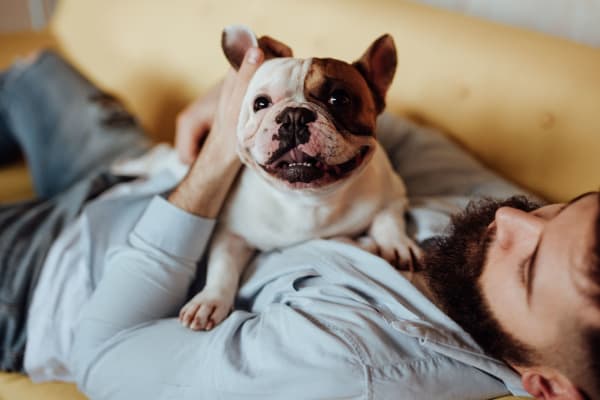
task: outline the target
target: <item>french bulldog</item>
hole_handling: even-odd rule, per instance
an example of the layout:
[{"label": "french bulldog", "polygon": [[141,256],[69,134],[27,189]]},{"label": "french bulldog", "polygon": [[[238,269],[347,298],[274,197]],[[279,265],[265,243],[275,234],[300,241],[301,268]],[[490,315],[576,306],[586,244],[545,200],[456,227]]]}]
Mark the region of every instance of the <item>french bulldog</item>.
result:
[{"label": "french bulldog", "polygon": [[312,239],[344,237],[355,239],[360,246],[377,253],[393,264],[405,263],[420,254],[419,247],[406,235],[404,216],[408,203],[404,184],[394,170],[375,137],[376,118],[384,110],[386,93],[394,77],[397,61],[395,45],[391,35],[384,35],[377,39],[358,60],[351,64],[332,58],[293,58],[291,49],[285,44],[266,36],[258,38],[245,26],[230,26],[223,31],[222,48],[232,67],[239,68],[247,49],[252,46],[260,46],[267,59],[258,69],[250,82],[242,104],[237,129],[238,155],[245,166],[225,204],[209,249],[206,286],[181,309],[180,318],[183,324],[195,330],[211,329],[228,315],[232,307],[242,272],[255,250],[268,251]]}]

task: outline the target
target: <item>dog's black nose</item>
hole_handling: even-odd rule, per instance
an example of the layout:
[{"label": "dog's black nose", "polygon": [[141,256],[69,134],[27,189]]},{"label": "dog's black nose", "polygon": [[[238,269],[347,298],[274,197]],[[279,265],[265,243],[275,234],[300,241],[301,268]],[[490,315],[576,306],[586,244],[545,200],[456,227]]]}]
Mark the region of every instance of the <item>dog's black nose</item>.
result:
[{"label": "dog's black nose", "polygon": [[288,141],[294,139],[296,143],[296,145],[308,142],[310,136],[310,132],[307,125],[317,119],[317,116],[315,112],[307,108],[301,107],[286,107],[275,119],[275,121],[280,124],[279,132],[280,140]]}]

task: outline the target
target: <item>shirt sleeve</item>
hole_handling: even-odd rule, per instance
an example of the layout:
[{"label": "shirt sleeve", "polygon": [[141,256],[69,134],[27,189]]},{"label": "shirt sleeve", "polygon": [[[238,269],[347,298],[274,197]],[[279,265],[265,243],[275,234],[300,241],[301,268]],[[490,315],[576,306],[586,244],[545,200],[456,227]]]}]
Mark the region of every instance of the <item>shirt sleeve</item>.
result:
[{"label": "shirt sleeve", "polygon": [[204,219],[188,213],[176,207],[160,196],[156,196],[150,203],[131,233],[126,244],[112,249],[107,254],[103,276],[90,299],[83,308],[74,330],[74,341],[70,364],[73,373],[80,378],[93,363],[99,349],[120,333],[137,325],[175,315],[185,300],[189,287],[195,276],[197,260],[201,257],[214,227],[215,221]]},{"label": "shirt sleeve", "polygon": [[341,335],[298,310],[285,304],[271,304],[259,313],[236,311],[211,331],[192,331],[182,326],[174,317],[185,300],[188,288],[195,274],[195,265],[207,243],[214,222],[189,215],[157,196],[151,203],[130,235],[128,243],[109,254],[104,275],[91,299],[85,306],[74,332],[74,344],[69,367],[80,389],[91,399],[125,400],[142,398],[155,399],[281,399],[364,398],[366,381],[365,368],[355,356],[352,344]]}]

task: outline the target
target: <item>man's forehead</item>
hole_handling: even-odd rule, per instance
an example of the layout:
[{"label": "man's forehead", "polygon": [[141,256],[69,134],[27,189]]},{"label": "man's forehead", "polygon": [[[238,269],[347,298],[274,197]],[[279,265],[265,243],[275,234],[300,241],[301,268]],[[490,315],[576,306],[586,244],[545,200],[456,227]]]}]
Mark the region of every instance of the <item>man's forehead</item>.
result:
[{"label": "man's forehead", "polygon": [[[600,213],[599,204],[599,196],[598,192],[587,192],[576,197],[566,204],[557,217],[562,220],[561,226],[566,229],[562,232],[566,235],[575,235],[575,245],[578,242],[584,247],[576,249],[583,257],[585,264],[589,265],[597,243],[597,221]],[[574,241],[565,240],[572,243]]]}]

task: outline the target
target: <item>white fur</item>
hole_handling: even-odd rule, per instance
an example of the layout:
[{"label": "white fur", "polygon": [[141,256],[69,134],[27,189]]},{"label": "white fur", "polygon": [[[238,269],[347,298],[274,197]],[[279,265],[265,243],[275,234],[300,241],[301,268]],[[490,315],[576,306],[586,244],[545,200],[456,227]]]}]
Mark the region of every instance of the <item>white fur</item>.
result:
[{"label": "white fur", "polygon": [[[377,252],[390,262],[410,259],[409,248],[418,254],[418,248],[405,234],[404,214],[407,204],[405,186],[393,169],[382,148],[372,137],[361,137],[337,130],[326,110],[304,98],[303,85],[311,60],[285,58],[265,62],[253,76],[244,99],[238,126],[239,155],[246,166],[228,198],[210,249],[206,287],[185,306],[182,312],[194,315],[193,329],[211,328],[210,319],[216,324],[225,318],[232,306],[240,276],[251,255],[258,249],[264,251],[287,246],[314,238],[351,237],[366,235],[358,242]],[[327,149],[325,158],[331,166],[351,159],[360,147],[368,144],[373,149],[361,165],[347,177],[324,188],[297,189],[265,172],[261,166],[277,147],[273,135],[277,133],[276,115],[289,105],[309,108],[318,114],[317,120],[310,124],[311,140],[302,147],[304,152]],[[254,113],[253,108],[254,97],[267,92],[274,104],[267,109]]]},{"label": "white fur", "polygon": [[238,183],[228,201],[220,223],[223,228],[246,239],[249,245],[263,251],[279,248],[315,238],[328,238],[343,235],[352,237],[366,231],[377,213],[392,203],[398,201],[406,202],[404,185],[392,168],[383,150],[378,144],[374,155],[361,173],[350,177],[334,190],[324,194],[304,193],[300,191],[293,193],[276,189],[258,174],[255,169],[246,168],[241,175]]}]

